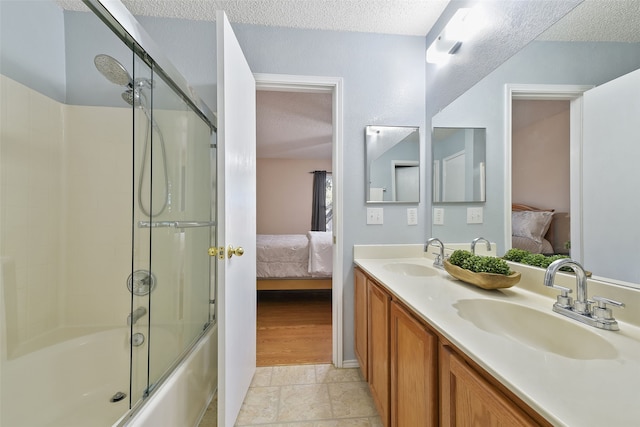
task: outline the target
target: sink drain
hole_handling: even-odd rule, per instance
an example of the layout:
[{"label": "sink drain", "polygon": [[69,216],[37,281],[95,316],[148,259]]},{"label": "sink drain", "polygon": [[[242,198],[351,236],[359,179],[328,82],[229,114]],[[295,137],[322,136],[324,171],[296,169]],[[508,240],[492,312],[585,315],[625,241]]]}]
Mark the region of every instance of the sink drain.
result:
[{"label": "sink drain", "polygon": [[122,392],[117,392],[111,397],[110,402],[114,403],[123,400],[126,396],[126,394]]}]

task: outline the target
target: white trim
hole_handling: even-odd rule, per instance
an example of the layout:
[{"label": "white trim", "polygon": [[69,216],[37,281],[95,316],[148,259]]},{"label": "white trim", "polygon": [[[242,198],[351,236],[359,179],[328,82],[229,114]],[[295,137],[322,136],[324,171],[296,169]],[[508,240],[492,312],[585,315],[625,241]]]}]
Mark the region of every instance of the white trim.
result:
[{"label": "white trim", "polygon": [[334,206],[333,226],[334,240],[332,294],[332,330],[333,352],[332,356],[333,364],[339,368],[344,367],[343,332],[343,259],[344,246],[343,213],[343,172],[344,168],[343,149],[343,79],[339,77],[305,76],[275,74],[253,73],[256,81],[256,90],[300,92],[332,93],[333,138],[332,167]]},{"label": "white trim", "polygon": [[360,366],[357,360],[355,359],[350,359],[352,360],[347,360],[343,361],[342,368],[359,368]]},{"label": "white trim", "polygon": [[593,88],[593,85],[564,85],[542,84],[505,84],[505,106],[504,110],[505,136],[504,162],[505,166],[505,188],[504,192],[505,232],[505,251],[511,248],[511,218],[512,190],[512,100],[570,100],[570,189],[571,199],[570,203],[571,219],[571,257],[582,263],[582,122],[582,97],[584,92]]}]

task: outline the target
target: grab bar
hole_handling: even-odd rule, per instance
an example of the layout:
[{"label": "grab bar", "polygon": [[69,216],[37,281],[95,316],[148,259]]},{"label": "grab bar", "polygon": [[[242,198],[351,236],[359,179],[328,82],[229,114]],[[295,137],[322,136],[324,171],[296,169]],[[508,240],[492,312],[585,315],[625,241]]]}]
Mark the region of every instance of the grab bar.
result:
[{"label": "grab bar", "polygon": [[167,227],[182,228],[211,227],[217,224],[213,221],[153,221],[138,221],[138,228],[163,228]]}]

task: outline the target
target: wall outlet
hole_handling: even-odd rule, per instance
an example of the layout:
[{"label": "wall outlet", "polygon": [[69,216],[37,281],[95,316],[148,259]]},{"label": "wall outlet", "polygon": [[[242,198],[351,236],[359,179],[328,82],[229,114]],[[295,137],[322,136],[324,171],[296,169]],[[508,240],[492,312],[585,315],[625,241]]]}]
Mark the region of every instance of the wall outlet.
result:
[{"label": "wall outlet", "polygon": [[370,225],[370,224],[379,225],[383,224],[383,208],[367,208],[367,224]]},{"label": "wall outlet", "polygon": [[418,208],[407,208],[407,224],[410,225],[418,225],[417,209]]},{"label": "wall outlet", "polygon": [[444,208],[434,208],[433,211],[433,224],[436,225],[444,225]]},{"label": "wall outlet", "polygon": [[467,208],[467,223],[470,224],[479,224],[483,223],[483,208],[481,207],[471,207]]}]

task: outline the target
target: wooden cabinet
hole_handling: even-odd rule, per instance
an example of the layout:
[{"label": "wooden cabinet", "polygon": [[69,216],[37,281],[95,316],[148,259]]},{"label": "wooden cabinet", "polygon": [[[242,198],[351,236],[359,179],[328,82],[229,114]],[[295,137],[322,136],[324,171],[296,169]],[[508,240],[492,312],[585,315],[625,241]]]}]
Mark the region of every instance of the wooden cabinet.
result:
[{"label": "wooden cabinet", "polygon": [[367,277],[360,269],[354,269],[354,311],[355,353],[363,376],[368,382],[368,353],[367,346],[368,341],[367,337],[368,331],[367,327],[368,323],[367,318],[368,308],[367,287]]},{"label": "wooden cabinet", "polygon": [[389,374],[389,320],[390,296],[374,282],[368,280],[368,348],[368,381],[372,396],[384,426],[388,426],[390,413],[389,408],[390,395],[389,390],[390,379]]},{"label": "wooden cabinet", "polygon": [[396,302],[392,302],[390,315],[391,327],[390,339],[391,351],[391,427],[436,427],[438,423],[437,350],[437,336],[426,329],[424,324],[415,319],[411,314]]},{"label": "wooden cabinet", "polygon": [[381,285],[356,267],[354,284],[355,304],[355,343],[356,355],[368,383],[372,396],[385,427],[479,426],[483,427],[504,426],[551,426],[548,422],[503,385],[455,347],[442,335],[435,330]]},{"label": "wooden cabinet", "polygon": [[450,347],[446,345],[441,345],[440,350],[440,420],[441,426],[481,426],[485,427],[500,426],[536,426],[540,425],[530,417],[521,409],[481,375]]}]

